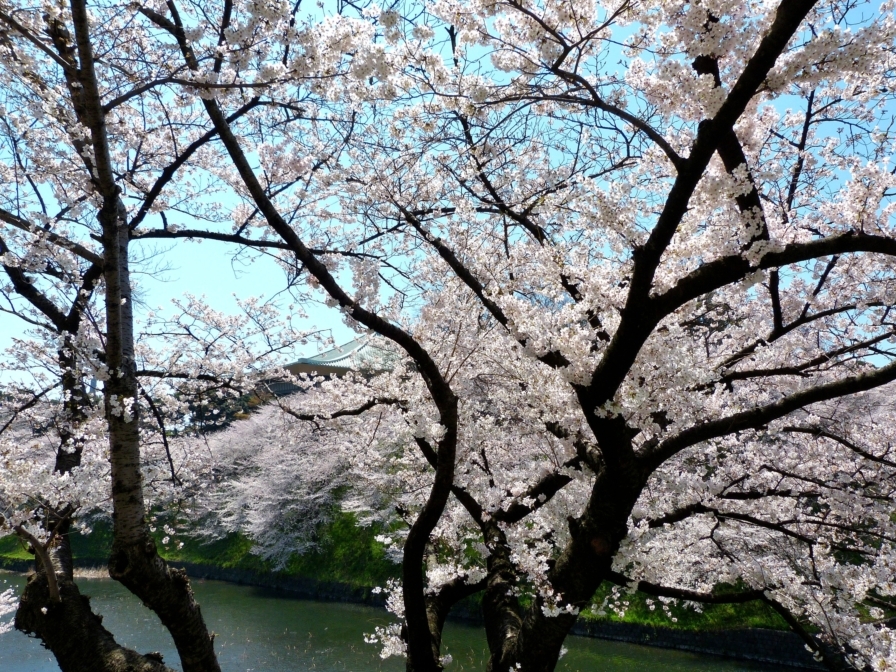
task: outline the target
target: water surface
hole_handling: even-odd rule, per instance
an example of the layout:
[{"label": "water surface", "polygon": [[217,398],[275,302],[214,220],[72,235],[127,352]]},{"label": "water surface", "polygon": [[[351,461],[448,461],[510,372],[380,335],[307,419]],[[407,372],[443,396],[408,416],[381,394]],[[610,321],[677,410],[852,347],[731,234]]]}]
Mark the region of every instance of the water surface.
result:
[{"label": "water surface", "polygon": [[[193,580],[193,586],[210,629],[217,633],[216,648],[224,672],[290,672],[301,671],[332,672],[403,672],[403,659],[379,659],[377,646],[365,644],[362,635],[392,621],[385,611],[364,606],[293,599],[286,593],[218,582]],[[710,656],[572,636],[565,643],[569,651],[560,662],[557,672],[733,672],[780,671],[786,669]],[[178,659],[169,635],[158,623],[157,618],[123,587],[109,579],[78,579],[81,592],[91,596],[94,609],[104,617],[104,624],[122,644],[142,652],[161,651],[167,664],[179,670]],[[445,672],[483,672],[487,652],[483,629],[456,623],[447,623],[443,650],[454,658]],[[17,632],[0,635],[0,668],[5,672],[49,672],[59,670],[51,654],[36,641]],[[10,585],[21,588],[25,578],[8,574],[0,576],[0,592]]]}]

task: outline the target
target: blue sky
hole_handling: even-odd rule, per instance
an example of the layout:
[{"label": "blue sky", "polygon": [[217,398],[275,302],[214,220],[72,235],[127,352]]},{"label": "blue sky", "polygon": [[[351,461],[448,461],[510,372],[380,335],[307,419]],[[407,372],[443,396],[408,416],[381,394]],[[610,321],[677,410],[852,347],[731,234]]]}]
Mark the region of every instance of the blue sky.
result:
[{"label": "blue sky", "polygon": [[[152,266],[162,264],[169,269],[158,273],[142,271],[135,274],[134,280],[139,286],[140,298],[145,307],[138,302],[138,316],[148,310],[163,312],[171,306],[171,301],[187,294],[205,297],[210,306],[222,312],[237,313],[238,307],[233,295],[243,298],[264,296],[269,299],[285,287],[285,275],[270,258],[262,257],[249,264],[239,260],[232,261],[234,246],[210,241],[198,243],[180,239],[173,243],[153,241],[153,247],[164,252],[154,264],[145,264],[145,268],[152,270]],[[356,335],[345,326],[337,312],[321,304],[313,304],[305,307],[309,315],[304,324],[297,322],[296,326],[331,330],[333,339],[338,344],[351,340]],[[20,319],[0,312],[0,349],[5,350],[13,344],[13,337],[21,335],[27,326]],[[320,348],[312,342],[307,346],[297,348],[297,356],[314,355]],[[138,256],[143,243],[137,243],[135,252]]]},{"label": "blue sky", "polygon": [[[172,300],[188,294],[205,296],[209,305],[222,312],[235,313],[238,309],[234,294],[243,299],[254,296],[270,299],[284,290],[287,281],[283,272],[270,257],[260,256],[251,261],[247,258],[233,259],[234,245],[209,241],[196,242],[180,239],[173,244],[167,244],[162,247],[166,251],[161,259],[171,269],[155,275],[138,275],[136,280],[143,295],[141,299],[149,309],[156,310],[170,306]],[[308,318],[303,326],[309,329],[330,329],[336,344],[353,339],[357,335],[345,326],[338,312],[321,304],[309,304],[305,306]],[[317,352],[317,345],[310,344],[299,351],[303,357]],[[290,302],[287,296],[282,303],[287,306]],[[157,248],[159,241],[152,241]]]}]

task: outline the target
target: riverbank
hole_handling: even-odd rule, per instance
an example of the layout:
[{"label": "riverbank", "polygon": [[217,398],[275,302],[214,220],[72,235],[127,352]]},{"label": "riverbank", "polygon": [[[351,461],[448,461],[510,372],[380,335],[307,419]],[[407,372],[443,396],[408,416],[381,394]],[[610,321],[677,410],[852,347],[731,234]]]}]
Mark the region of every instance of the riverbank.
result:
[{"label": "riverbank", "polygon": [[[404,672],[404,661],[398,658],[381,659],[379,646],[363,643],[363,636],[395,620],[384,610],[356,604],[294,599],[286,592],[213,581],[194,580],[193,587],[209,628],[216,633],[215,646],[222,670],[237,671],[292,672],[309,669],[318,672]],[[662,649],[597,638],[569,637],[566,644],[568,651],[557,664],[557,672],[794,672],[789,668],[669,649]],[[103,623],[125,645],[137,651],[156,651],[168,662],[177,666],[178,656],[169,635],[148,610],[121,585],[109,579],[84,578],[78,582],[83,593],[91,596],[91,604],[103,617]],[[483,628],[456,621],[446,623],[442,650],[453,658],[445,672],[480,672],[486,667],[487,643]],[[0,659],[3,672],[60,672],[57,664],[37,640],[12,632],[0,636]],[[20,590],[25,580],[21,575],[0,576],[1,582]]]},{"label": "riverbank", "polygon": [[[184,568],[193,579],[216,580],[289,592],[293,597],[323,601],[365,604],[377,607],[384,606],[384,596],[373,589],[398,575],[398,567],[389,560],[383,548],[375,539],[375,531],[355,526],[351,519],[344,518],[328,526],[326,539],[315,552],[290,558],[279,571],[253,553],[251,542],[244,538],[234,537],[203,544],[191,539],[162,546],[163,554],[172,565]],[[807,670],[823,669],[804,648],[802,641],[763,605],[710,605],[699,614],[689,609],[672,607],[674,622],[642,596],[635,594],[621,597],[629,603],[624,618],[613,615],[600,617],[591,611],[584,611],[572,632],[584,636],[772,664]],[[92,535],[72,540],[77,567],[102,572],[111,539],[108,530],[99,525]],[[0,568],[17,572],[29,572],[32,560],[14,538],[0,539]],[[481,622],[481,610],[477,599],[469,599],[452,611],[453,618],[473,623]],[[597,595],[596,602],[600,603],[605,595]]]},{"label": "riverbank", "polygon": [[[604,619],[580,617],[572,632],[576,635],[745,660],[791,667],[797,670],[824,670],[823,666],[815,661],[804,647],[801,639],[792,632],[761,628],[740,628],[702,631],[670,628],[633,622],[614,622]],[[360,603],[383,608],[385,600],[382,593],[375,593],[368,587],[273,573],[261,574],[248,570],[228,569],[190,563],[174,563],[186,570],[191,578],[217,580],[290,592],[298,598],[339,602]],[[453,609],[449,618],[480,624],[482,620],[478,602],[468,601]]]}]

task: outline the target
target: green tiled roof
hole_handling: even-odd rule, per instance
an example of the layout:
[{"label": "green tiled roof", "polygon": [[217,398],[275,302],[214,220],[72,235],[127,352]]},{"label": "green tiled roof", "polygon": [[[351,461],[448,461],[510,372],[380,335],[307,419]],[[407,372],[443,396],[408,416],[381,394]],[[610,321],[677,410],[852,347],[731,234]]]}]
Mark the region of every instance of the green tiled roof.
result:
[{"label": "green tiled roof", "polygon": [[387,370],[391,368],[396,357],[393,353],[371,344],[371,337],[364,335],[341,345],[308,358],[303,358],[284,367],[293,374],[304,373],[317,373],[321,375],[337,375],[352,371],[367,371],[371,372]]}]

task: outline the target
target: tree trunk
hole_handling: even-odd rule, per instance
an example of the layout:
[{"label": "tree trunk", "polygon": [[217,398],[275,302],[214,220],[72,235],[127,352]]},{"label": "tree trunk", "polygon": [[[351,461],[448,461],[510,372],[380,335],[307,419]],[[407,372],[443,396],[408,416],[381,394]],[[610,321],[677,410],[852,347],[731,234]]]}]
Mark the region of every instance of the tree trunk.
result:
[{"label": "tree trunk", "polygon": [[426,608],[429,627],[431,634],[433,655],[435,659],[439,660],[442,635],[445,621],[452,608],[460,601],[481,591],[484,587],[484,580],[470,585],[464,578],[456,578],[441,586],[437,593],[428,595],[426,599]]},{"label": "tree trunk", "polygon": [[103,200],[98,219],[102,229],[106,319],[106,361],[109,376],[104,385],[105,415],[109,430],[113,512],[113,545],[109,565],[110,575],[124,585],[157,614],[174,639],[185,672],[216,672],[220,669],[213,650],[213,637],[209,634],[184,572],[170,569],[160,556],[146,526],[142,485],[137,381],[134,348],[132,301],[129,277],[127,214],[113,166],[90,34],[90,21],[85,0],[70,0],[78,64],[76,105],[82,123],[89,129],[94,165],[92,170],[94,187]]},{"label": "tree trunk", "polygon": [[[54,539],[45,552],[37,553],[35,571],[29,576],[16,613],[15,627],[22,632],[37,637],[54,655],[62,672],[173,672],[163,664],[161,655],[153,653],[143,655],[119,645],[111,634],[102,625],[102,617],[92,612],[88,597],[82,595],[73,579],[74,567],[70,541],[70,509],[47,512],[45,525],[48,533],[54,532]],[[69,312],[67,330],[62,335],[64,345],[58,352],[64,398],[62,422],[58,423],[60,442],[56,453],[55,472],[67,475],[81,464],[83,445],[78,429],[88,416],[87,409],[92,403],[81,383],[70,341],[72,332],[77,331],[81,316],[80,296]],[[52,597],[48,571],[52,571],[58,601]]]},{"label": "tree trunk", "polygon": [[[589,606],[595,592],[610,572],[613,558],[626,534],[628,517],[645,483],[633,454],[629,459],[622,459],[611,466],[605,466],[598,471],[585,512],[579,519],[570,519],[571,539],[549,574],[552,587],[562,598],[562,604],[580,610]],[[553,672],[559,658],[562,645],[577,618],[577,613],[563,612],[555,616],[548,616],[543,612],[544,600],[537,596],[526,613],[515,642],[513,653],[502,661],[510,666],[519,665],[522,672]]]},{"label": "tree trunk", "polygon": [[209,633],[184,571],[170,568],[159,555],[146,525],[142,484],[136,367],[134,351],[132,301],[129,280],[128,246],[129,238],[124,205],[116,196],[111,207],[104,208],[100,214],[105,255],[107,342],[106,360],[111,374],[104,387],[107,423],[109,427],[113,509],[113,542],[109,565],[110,576],[120,582],[154,611],[171,634],[180,656],[184,672],[215,672],[220,669],[213,648],[214,636]]},{"label": "tree trunk", "polygon": [[103,627],[101,616],[93,613],[88,597],[81,594],[72,577],[72,562],[68,531],[64,530],[49,551],[56,576],[60,600],[56,603],[50,595],[45,567],[39,566],[29,577],[15,617],[15,628],[23,632],[38,637],[53,654],[62,672],[174,672],[164,664],[158,653],[140,654],[118,644],[110,632]]},{"label": "tree trunk", "polygon": [[521,608],[517,597],[513,590],[518,584],[518,575],[510,560],[510,551],[504,534],[497,525],[491,525],[486,535],[486,539],[490,552],[487,562],[488,577],[482,604],[486,633],[490,654],[487,666],[487,672],[503,672],[511,668],[515,650],[515,644],[522,625]]}]

